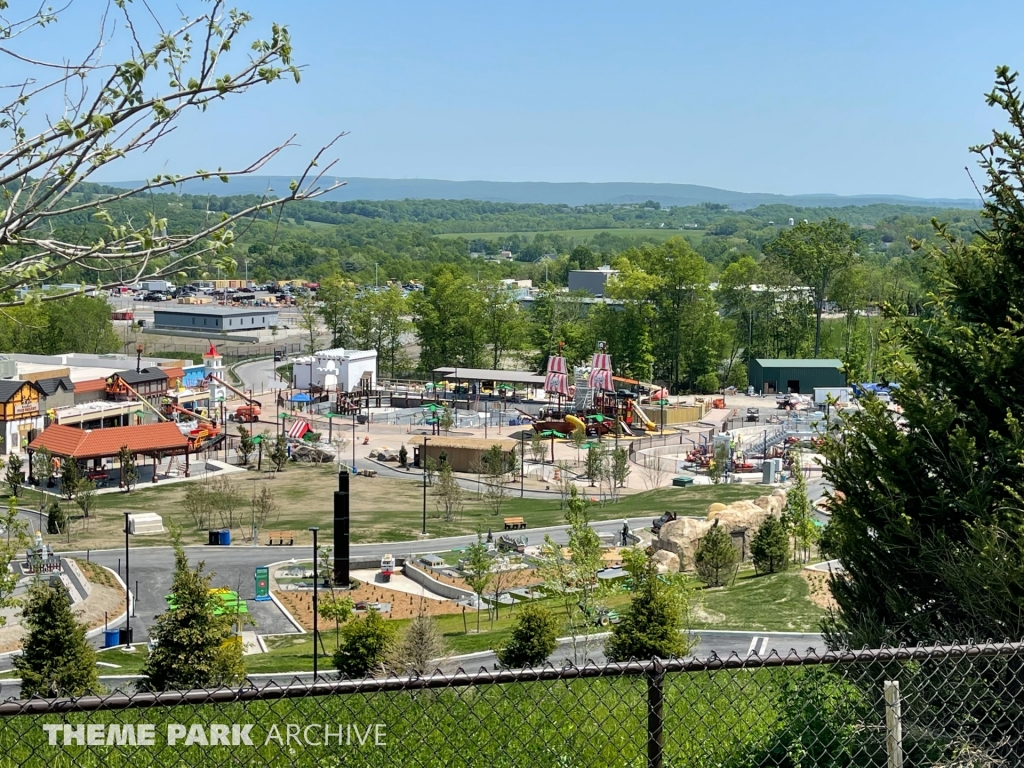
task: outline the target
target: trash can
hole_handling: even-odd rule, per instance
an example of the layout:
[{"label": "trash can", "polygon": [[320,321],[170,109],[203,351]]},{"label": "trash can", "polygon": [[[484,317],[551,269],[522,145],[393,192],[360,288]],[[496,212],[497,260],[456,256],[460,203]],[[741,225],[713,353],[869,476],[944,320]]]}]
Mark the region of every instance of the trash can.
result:
[{"label": "trash can", "polygon": [[219,531],[219,544],[222,546],[229,546],[231,543],[231,533],[229,529],[223,529]]},{"label": "trash can", "polygon": [[106,629],[104,635],[104,647],[107,648],[118,646],[120,633],[119,629]]},{"label": "trash can", "polygon": [[131,644],[134,630],[130,628],[121,628],[118,630],[118,645],[127,645]]},{"label": "trash can", "polygon": [[216,530],[208,530],[208,545],[219,545],[220,541],[220,532]]}]

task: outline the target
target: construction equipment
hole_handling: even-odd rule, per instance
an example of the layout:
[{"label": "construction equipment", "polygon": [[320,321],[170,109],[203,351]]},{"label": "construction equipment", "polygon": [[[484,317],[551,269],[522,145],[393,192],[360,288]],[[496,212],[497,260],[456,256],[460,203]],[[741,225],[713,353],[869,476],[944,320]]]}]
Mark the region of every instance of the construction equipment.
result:
[{"label": "construction equipment", "polygon": [[259,405],[251,404],[253,405],[248,404],[237,407],[233,418],[240,423],[251,423],[258,422],[261,414],[261,409]]},{"label": "construction equipment", "polygon": [[595,626],[607,627],[610,625],[620,623],[621,618],[617,612],[611,609],[602,607],[596,608],[586,606],[582,603],[577,605],[585,616],[588,622]]},{"label": "construction equipment", "polygon": [[652,532],[656,535],[660,532],[661,527],[665,524],[677,520],[677,515],[675,512],[667,511],[657,519],[653,520],[651,528]]},{"label": "construction equipment", "polygon": [[166,416],[155,406],[122,379],[118,376],[117,379],[120,383],[120,387],[132,395],[143,405],[149,409],[162,421],[168,421],[172,420]]},{"label": "construction equipment", "polygon": [[184,414],[195,420],[198,426],[183,431],[189,442],[189,449],[193,451],[198,449],[207,441],[216,439],[221,436],[221,427],[213,420],[196,412],[190,411],[172,402],[167,402],[164,407],[172,412],[176,412]]},{"label": "construction equipment", "polygon": [[251,398],[248,393],[230,384],[214,374],[208,374],[205,379],[217,382],[243,399],[247,404],[262,407],[261,401]]},{"label": "construction equipment", "polygon": [[391,554],[385,554],[381,560],[381,564],[380,571],[383,583],[389,583],[395,570],[395,557]]}]

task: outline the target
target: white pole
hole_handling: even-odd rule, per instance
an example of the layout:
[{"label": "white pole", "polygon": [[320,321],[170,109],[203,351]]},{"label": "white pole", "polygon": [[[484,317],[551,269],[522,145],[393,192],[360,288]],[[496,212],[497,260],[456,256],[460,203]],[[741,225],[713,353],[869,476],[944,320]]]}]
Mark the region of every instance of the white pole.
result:
[{"label": "white pole", "polygon": [[898,681],[884,681],[884,692],[886,719],[886,744],[888,761],[887,768],[903,768],[901,705]]}]

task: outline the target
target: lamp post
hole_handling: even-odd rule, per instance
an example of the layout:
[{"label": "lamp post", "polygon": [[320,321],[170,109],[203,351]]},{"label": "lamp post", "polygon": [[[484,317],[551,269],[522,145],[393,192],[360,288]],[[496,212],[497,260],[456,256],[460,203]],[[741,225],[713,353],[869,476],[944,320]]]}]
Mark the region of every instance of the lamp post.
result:
[{"label": "lamp post", "polygon": [[666,392],[664,390],[660,399],[661,408],[660,413],[661,413],[660,420],[660,434],[663,435],[664,433],[665,419],[664,412],[665,414],[665,403],[666,399],[665,396]]},{"label": "lamp post", "polygon": [[129,542],[129,512],[125,510],[124,515],[125,523],[124,527],[125,541],[125,576],[126,620],[125,647],[130,650],[132,635],[130,620],[131,616],[130,601],[130,591],[129,587],[130,583]]},{"label": "lamp post", "polygon": [[353,413],[352,430],[352,473],[355,474],[356,470],[356,415]]},{"label": "lamp post", "polygon": [[524,495],[525,465],[525,430],[521,430],[521,445],[520,456],[521,470],[520,474],[521,478],[521,499]]},{"label": "lamp post", "polygon": [[314,684],[318,678],[318,590],[318,532],[319,528],[314,526],[307,529],[312,532],[313,540],[313,578],[314,582],[313,603],[313,664]]},{"label": "lamp post", "polygon": [[428,437],[424,436],[421,456],[421,460],[423,472],[423,492],[422,515],[422,535],[426,536],[426,524],[427,486],[427,447]]}]

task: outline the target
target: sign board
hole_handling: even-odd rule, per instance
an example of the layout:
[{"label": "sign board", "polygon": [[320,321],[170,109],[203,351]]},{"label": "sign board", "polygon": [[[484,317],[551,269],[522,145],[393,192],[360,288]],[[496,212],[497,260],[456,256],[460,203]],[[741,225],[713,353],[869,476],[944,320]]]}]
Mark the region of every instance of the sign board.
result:
[{"label": "sign board", "polygon": [[23,403],[17,404],[14,407],[14,414],[23,414],[36,413],[38,410],[38,403],[34,402],[27,402]]},{"label": "sign board", "polygon": [[259,567],[255,569],[255,601],[267,601],[271,600],[269,589],[269,567]]}]

